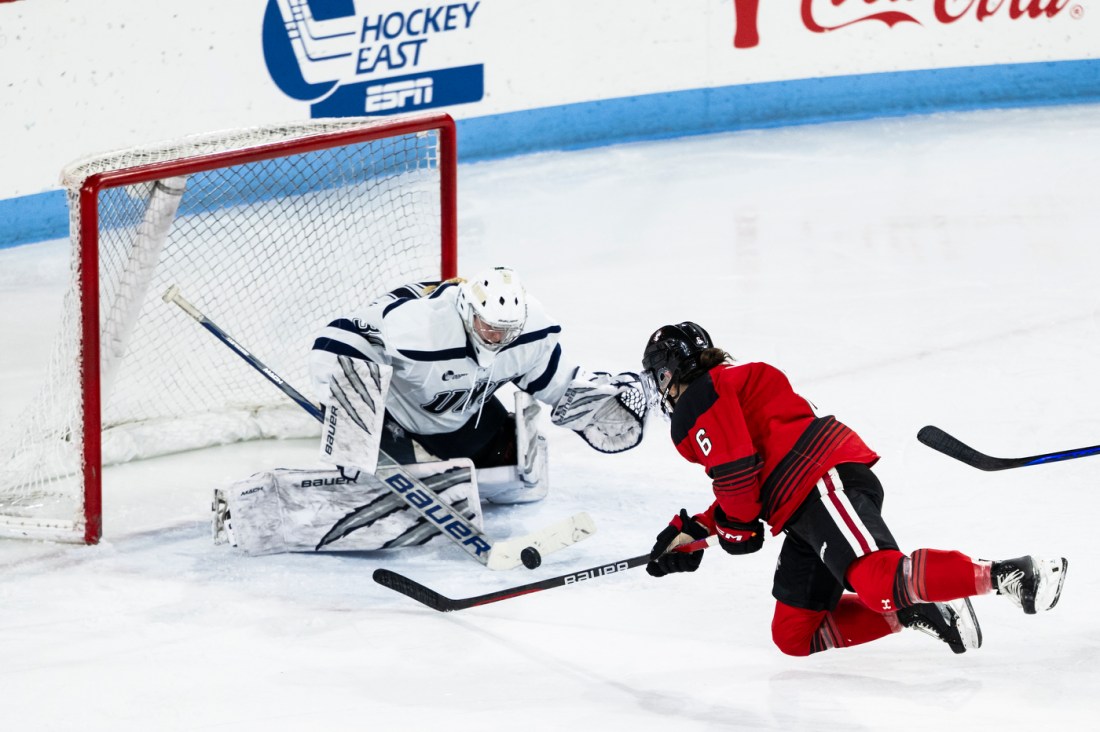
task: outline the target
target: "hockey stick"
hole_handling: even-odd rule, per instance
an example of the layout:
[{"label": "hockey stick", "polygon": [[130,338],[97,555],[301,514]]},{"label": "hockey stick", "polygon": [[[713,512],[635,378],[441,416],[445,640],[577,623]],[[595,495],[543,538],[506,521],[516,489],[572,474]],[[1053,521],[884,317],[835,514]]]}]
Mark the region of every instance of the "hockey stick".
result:
[{"label": "hockey stick", "polygon": [[[443,535],[457,544],[472,557],[490,569],[497,570],[511,569],[522,564],[532,570],[541,564],[541,554],[555,551],[580,541],[595,533],[596,528],[589,514],[581,512],[539,531],[510,540],[494,540],[482,532],[460,513],[455,511],[433,491],[411,475],[389,455],[380,451],[378,468],[374,474],[381,484],[399,497],[410,507],[431,523],[435,524]],[[316,419],[323,422],[323,410],[295,389],[249,351],[232,338],[183,297],[177,285],[171,285],[162,297],[165,302],[175,304]]]},{"label": "hockey stick", "polygon": [[[376,569],[373,574],[374,581],[388,588],[405,595],[439,612],[450,612],[501,601],[521,596],[619,573],[649,563],[649,553],[567,574],[471,597],[458,599],[450,598],[400,574],[386,569]],[[691,552],[707,548],[715,538],[709,537],[676,547],[674,551]]]},{"label": "hockey stick", "polygon": [[1061,461],[1100,454],[1100,445],[1017,458],[999,458],[984,454],[970,447],[937,427],[925,426],[917,433],[918,440],[929,447],[964,463],[984,471],[994,471]]}]

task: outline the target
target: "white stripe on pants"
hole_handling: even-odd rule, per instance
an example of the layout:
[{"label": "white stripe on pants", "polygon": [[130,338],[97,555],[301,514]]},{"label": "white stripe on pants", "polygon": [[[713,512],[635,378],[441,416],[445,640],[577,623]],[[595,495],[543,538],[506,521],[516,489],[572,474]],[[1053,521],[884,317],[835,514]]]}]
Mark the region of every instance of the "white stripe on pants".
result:
[{"label": "white stripe on pants", "polygon": [[877,544],[852,505],[844,490],[836,469],[831,469],[817,482],[817,488],[821,496],[821,500],[836,525],[851,547],[856,556],[862,556],[878,550]]}]

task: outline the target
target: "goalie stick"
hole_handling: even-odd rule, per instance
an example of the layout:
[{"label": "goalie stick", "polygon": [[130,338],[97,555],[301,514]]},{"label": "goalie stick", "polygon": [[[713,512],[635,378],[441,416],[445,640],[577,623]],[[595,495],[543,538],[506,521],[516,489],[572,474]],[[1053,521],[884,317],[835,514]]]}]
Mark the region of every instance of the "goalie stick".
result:
[{"label": "goalie stick", "polygon": [[[380,568],[374,571],[373,578],[375,582],[411,598],[439,612],[450,612],[501,601],[549,589],[578,583],[622,572],[649,563],[649,553],[554,577],[471,597],[458,599],[450,598],[394,571]],[[716,537],[709,537],[676,547],[673,551],[691,552],[707,548]]]},{"label": "goalie stick", "polygon": [[1019,458],[999,458],[984,454],[972,448],[935,426],[925,426],[917,433],[918,440],[931,448],[973,467],[986,471],[994,471],[1061,461],[1100,454],[1100,445],[1073,449]]},{"label": "goalie stick", "polygon": [[[449,505],[384,452],[380,451],[378,468],[374,474],[382,484],[428,521],[437,525],[443,535],[457,544],[478,562],[493,570],[511,569],[522,564],[532,570],[541,564],[541,555],[553,552],[583,540],[596,532],[595,524],[587,513],[581,512],[541,530],[514,539],[495,540],[485,534],[458,512],[450,510]],[[181,295],[178,285],[171,285],[162,297],[165,302],[175,304],[316,419],[323,422],[323,410],[294,388],[213,322]]]}]

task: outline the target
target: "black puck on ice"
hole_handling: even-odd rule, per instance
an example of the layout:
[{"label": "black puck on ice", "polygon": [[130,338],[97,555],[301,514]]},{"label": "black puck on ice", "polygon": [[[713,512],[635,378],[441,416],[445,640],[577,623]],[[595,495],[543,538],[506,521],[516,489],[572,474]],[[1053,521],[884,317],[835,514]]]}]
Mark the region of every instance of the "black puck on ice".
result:
[{"label": "black puck on ice", "polygon": [[534,569],[540,566],[542,559],[540,554],[536,548],[532,546],[524,548],[521,552],[521,560],[524,566],[529,569]]}]

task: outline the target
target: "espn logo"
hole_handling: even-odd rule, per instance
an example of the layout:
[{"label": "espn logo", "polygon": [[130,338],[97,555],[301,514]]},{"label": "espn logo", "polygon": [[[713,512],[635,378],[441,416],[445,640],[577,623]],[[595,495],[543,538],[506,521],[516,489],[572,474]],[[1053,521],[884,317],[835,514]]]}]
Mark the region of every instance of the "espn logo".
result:
[{"label": "espn logo", "polygon": [[430,104],[433,98],[433,81],[431,77],[421,77],[423,78],[366,86],[365,112],[374,113],[411,107],[417,107]]}]

